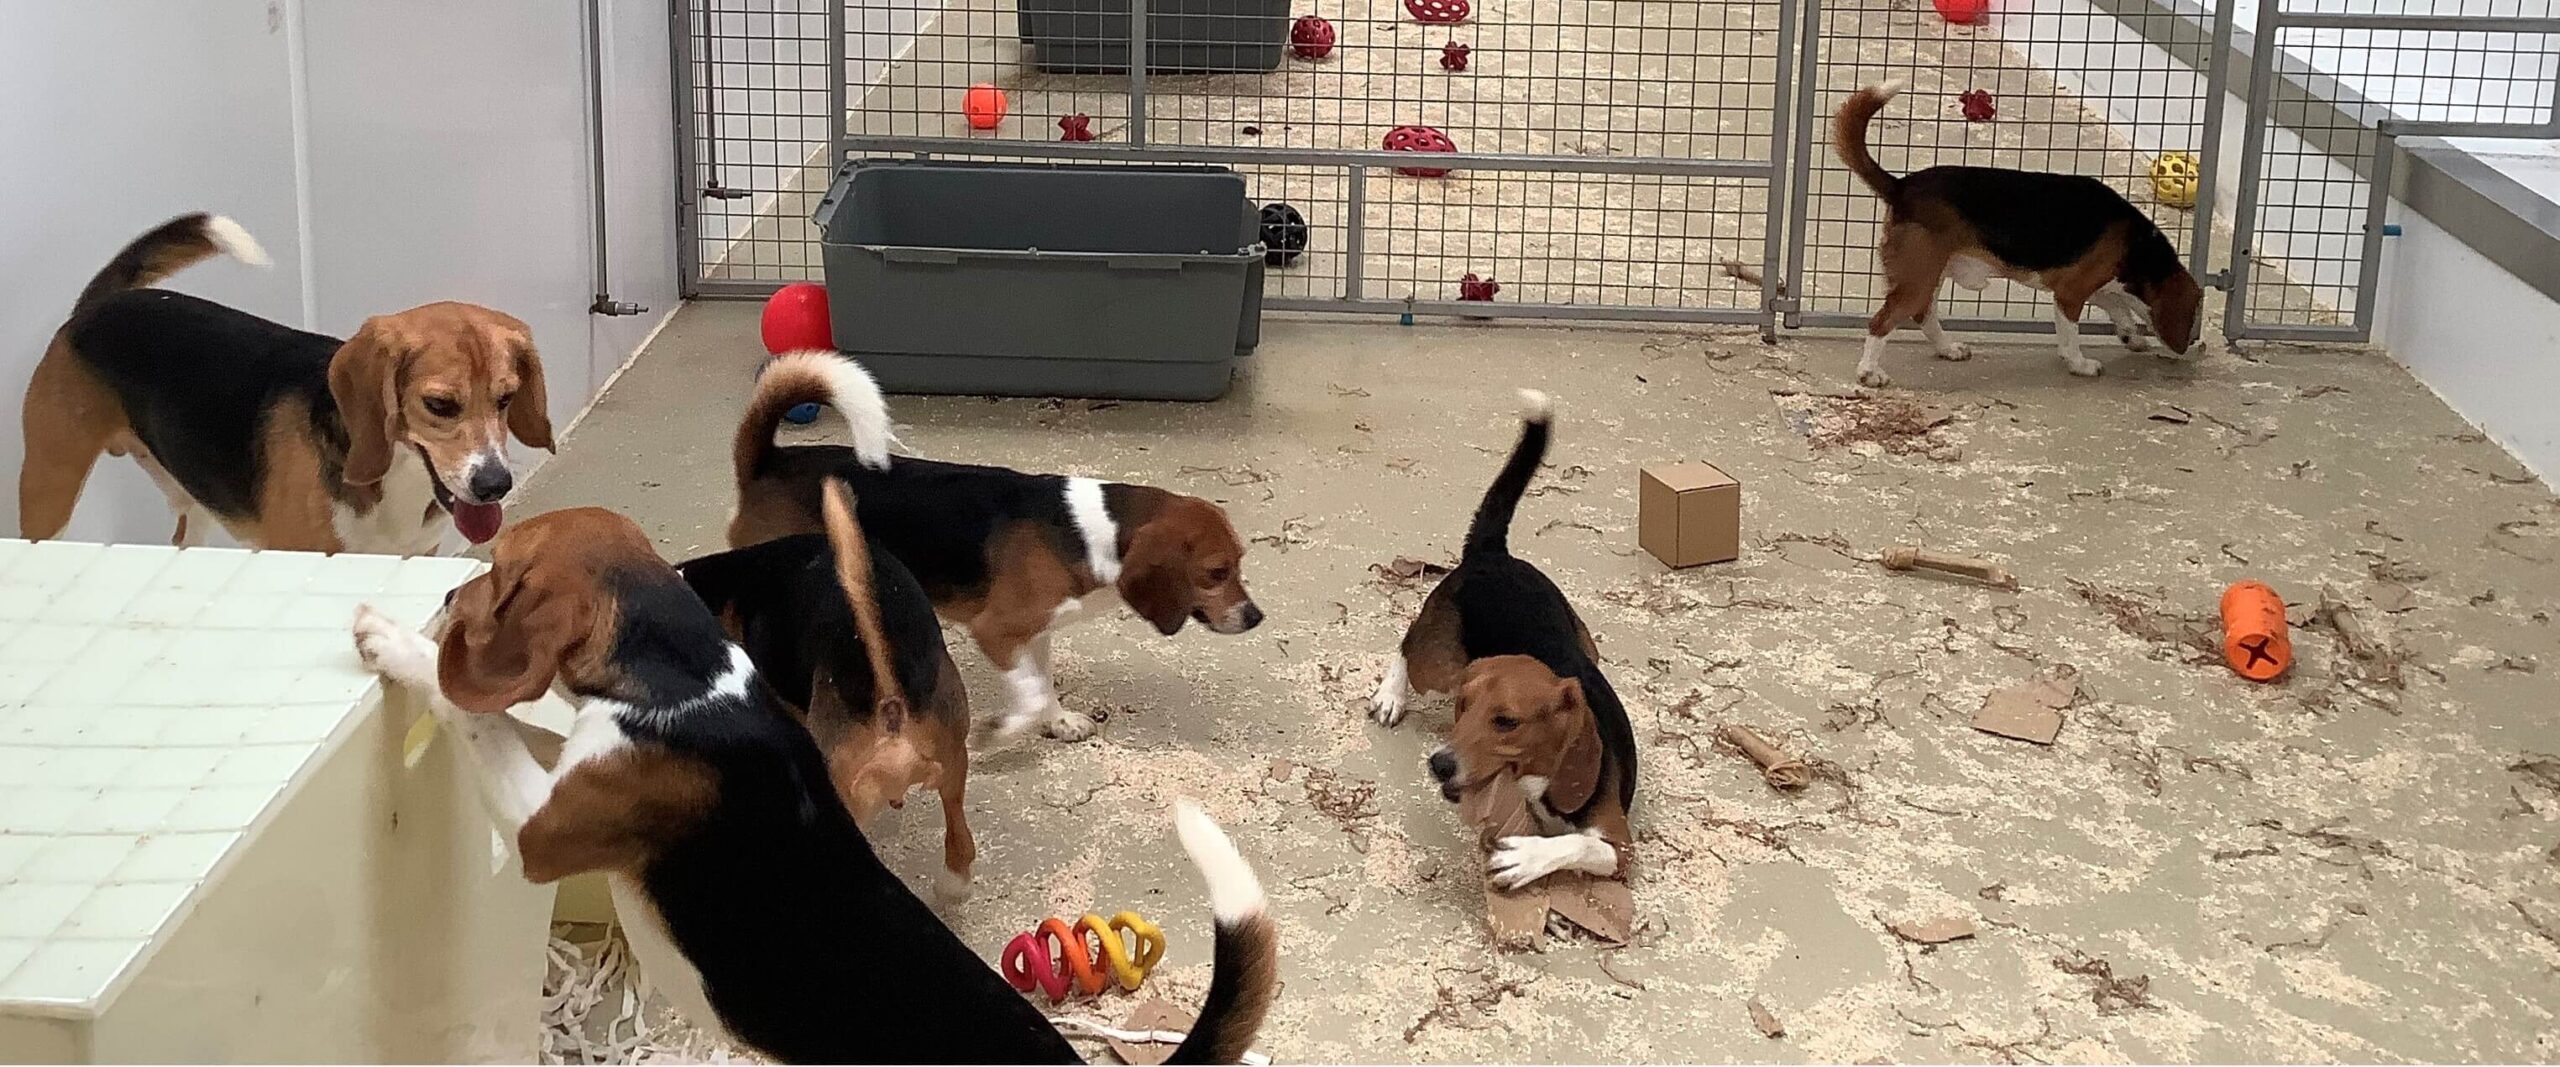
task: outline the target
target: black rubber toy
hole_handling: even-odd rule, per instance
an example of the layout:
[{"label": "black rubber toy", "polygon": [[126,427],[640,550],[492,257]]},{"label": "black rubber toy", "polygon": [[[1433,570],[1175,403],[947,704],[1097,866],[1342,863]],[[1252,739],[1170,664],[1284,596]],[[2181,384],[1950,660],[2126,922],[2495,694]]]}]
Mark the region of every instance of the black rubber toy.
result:
[{"label": "black rubber toy", "polygon": [[1260,228],[1262,241],[1266,246],[1266,264],[1273,266],[1286,266],[1298,259],[1309,244],[1309,225],[1297,208],[1285,202],[1274,202],[1260,208]]}]

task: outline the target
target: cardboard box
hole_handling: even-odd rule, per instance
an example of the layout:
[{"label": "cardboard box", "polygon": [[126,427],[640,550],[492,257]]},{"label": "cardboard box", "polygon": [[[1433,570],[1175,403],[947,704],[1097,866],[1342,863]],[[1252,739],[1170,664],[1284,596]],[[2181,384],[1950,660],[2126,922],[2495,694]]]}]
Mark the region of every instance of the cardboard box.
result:
[{"label": "cardboard box", "polygon": [[1739,557],[1741,493],[1738,481],[1704,461],[1649,465],[1640,471],[1638,538],[1640,546],[1668,566],[1681,567],[1734,560]]}]

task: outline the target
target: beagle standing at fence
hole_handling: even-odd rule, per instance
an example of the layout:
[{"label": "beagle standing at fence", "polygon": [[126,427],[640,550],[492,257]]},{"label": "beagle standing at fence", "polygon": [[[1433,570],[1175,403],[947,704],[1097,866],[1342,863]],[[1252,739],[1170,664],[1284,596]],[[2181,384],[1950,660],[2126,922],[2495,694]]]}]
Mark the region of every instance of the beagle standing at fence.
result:
[{"label": "beagle standing at fence", "polygon": [[[1051,640],[1058,627],[1123,603],[1168,636],[1195,620],[1219,634],[1243,634],[1264,619],[1242,582],[1243,544],[1222,509],[1203,499],[1145,486],[900,457],[885,461],[887,417],[875,384],[853,362],[826,352],[786,356],[770,365],[751,400],[732,445],[740,503],[728,530],[733,547],[819,529],[820,486],[839,477],[853,490],[866,535],[910,567],[943,618],[963,625],[1007,680],[1012,701],[993,731],[1001,740],[1037,725],[1065,741],[1091,736],[1095,720],[1062,706],[1052,681]],[[855,446],[776,446],[772,436],[784,412],[807,401],[833,405],[853,423]]]},{"label": "beagle standing at fence", "polygon": [[[490,813],[516,848],[526,879],[538,883],[601,870],[645,974],[691,1021],[784,1062],[1058,1062],[1077,1058],[1056,1027],[934,916],[878,859],[838,797],[819,749],[766,688],[749,659],[632,522],[590,507],[549,513],[516,525],[496,539],[491,569],[456,590],[440,646],[365,608],[354,623],[357,649],[373,670],[420,693],[462,745]],[[1176,832],[1206,881],[1215,928],[1213,977],[1197,1025],[1175,1054],[1183,1062],[1235,1062],[1247,1050],[1277,991],[1277,933],[1255,874],[1211,819],[1187,803],[1177,804]],[[557,764],[547,771],[531,754],[506,709],[556,690],[579,708]]]},{"label": "beagle standing at fence", "polygon": [[195,213],[164,224],[127,245],[84,289],[36,367],[24,403],[25,452],[19,484],[21,537],[40,540],[60,535],[100,454],[131,455],[152,477],[179,516],[173,544],[199,544],[216,522],[252,548],[413,555],[437,550],[447,518],[473,544],[495,537],[514,478],[506,446],[510,434],[535,448],[554,448],[541,364],[524,323],[491,309],[449,301],[370,319],[347,341],[301,331],[206,300],[150,286],[193,263],[221,254],[258,266],[269,261],[252,237],[229,218]]},{"label": "beagle standing at fence", "polygon": [[677,568],[787,706],[807,725],[824,756],[838,795],[858,821],[866,824],[885,807],[902,807],[911,788],[933,788],[940,796],[945,827],[944,870],[936,885],[939,900],[955,904],[969,896],[976,845],[964,811],[971,720],[966,690],[945,644],[933,606],[913,576],[892,554],[870,552],[839,484],[830,484],[823,502],[826,535],[796,535],[686,561]]},{"label": "beagle standing at fence", "polygon": [[1891,383],[1880,362],[1889,333],[1905,322],[1917,322],[1941,359],[1964,360],[1972,353],[1946,336],[1933,307],[1942,276],[1978,291],[1997,275],[2051,293],[2063,365],[2072,375],[2097,376],[2104,366],[2082,353],[2078,324],[2087,306],[2100,307],[2127,348],[2147,348],[2146,328],[2180,356],[2188,352],[2198,336],[2202,290],[2168,239],[2143,212],[2097,178],[1986,167],[1936,166],[1897,178],[1877,164],[1865,141],[1870,120],[1900,89],[1896,84],[1859,89],[1841,107],[1834,119],[1833,146],[1840,160],[1885,203],[1887,211],[1878,252],[1889,292],[1870,322],[1858,369],[1859,383],[1880,388]]},{"label": "beagle standing at fence", "polygon": [[1519,502],[1543,459],[1550,435],[1551,405],[1545,394],[1524,390],[1523,429],[1514,450],[1483,498],[1467,532],[1460,561],[1426,598],[1370,703],[1374,720],[1392,727],[1403,718],[1409,691],[1458,695],[1451,739],[1430,757],[1429,766],[1448,801],[1506,771],[1517,780],[1541,833],[1503,838],[1488,861],[1495,884],[1513,890],[1563,869],[1623,878],[1632,854],[1628,816],[1636,784],[1636,746],[1625,710],[1599,667],[1597,650],[1587,628],[1556,585],[1535,566],[1510,554],[1507,533]]}]

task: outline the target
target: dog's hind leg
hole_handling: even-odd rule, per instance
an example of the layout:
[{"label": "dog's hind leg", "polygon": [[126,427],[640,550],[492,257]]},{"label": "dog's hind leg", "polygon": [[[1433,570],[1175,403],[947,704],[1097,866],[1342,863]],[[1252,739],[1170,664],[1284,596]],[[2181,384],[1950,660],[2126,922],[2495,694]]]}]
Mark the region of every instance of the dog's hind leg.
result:
[{"label": "dog's hind leg", "polygon": [[121,406],[111,390],[82,365],[66,343],[56,340],[37,364],[26,393],[22,417],[24,451],[19,484],[20,536],[33,541],[57,537],[69,522],[86,480],[112,440],[130,430]]},{"label": "dog's hind leg", "polygon": [[1889,288],[1882,305],[1870,321],[1857,372],[1858,384],[1874,387],[1886,387],[1892,382],[1880,363],[1889,335],[1904,322],[1919,320],[1935,346],[1944,338],[1936,331],[1931,310],[1937,288],[1949,265],[1949,256],[1923,228],[1911,223],[1889,227],[1877,250]]},{"label": "dog's hind leg", "polygon": [[[1857,370],[1857,382],[1862,385],[1881,388],[1891,385],[1891,379],[1881,366],[1881,358],[1891,332],[1905,322],[1927,313],[1933,294],[1919,284],[1896,281],[1887,295],[1884,304],[1871,319]],[[1928,285],[1933,288],[1937,278],[1932,274]]]},{"label": "dog's hind leg", "polygon": [[1935,312],[1934,303],[1922,311],[1919,318],[1919,326],[1932,346],[1938,358],[1949,361],[1965,361],[1973,357],[1969,347],[1948,337]]}]

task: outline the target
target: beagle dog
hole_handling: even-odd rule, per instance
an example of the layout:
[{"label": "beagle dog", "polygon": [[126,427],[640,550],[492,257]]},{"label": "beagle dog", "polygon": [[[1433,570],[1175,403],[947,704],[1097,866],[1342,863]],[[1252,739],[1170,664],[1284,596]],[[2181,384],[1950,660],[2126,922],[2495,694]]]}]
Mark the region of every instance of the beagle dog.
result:
[{"label": "beagle dog", "polygon": [[[1049,1020],[933,915],[876,857],[830,783],[824,755],[764,685],[751,661],[634,524],[613,512],[585,508],[547,513],[511,527],[495,540],[492,566],[452,596],[440,645],[364,608],[353,626],[358,652],[374,671],[421,694],[461,746],[489,809],[535,884],[601,870],[645,973],[691,1021],[781,1062],[1074,1062],[1077,1054]],[[1256,875],[1213,820],[1187,802],[1176,804],[1176,832],[1206,881],[1215,924],[1213,979],[1197,1025],[1175,1054],[1187,1062],[1237,1062],[1262,1023],[1277,988],[1277,933]],[[556,690],[579,708],[559,760],[547,771],[528,750],[506,709]]]},{"label": "beagle dog", "polygon": [[1897,178],[1878,165],[1865,142],[1869,122],[1900,89],[1890,84],[1861,88],[1842,105],[1833,122],[1833,148],[1840,159],[1888,208],[1878,252],[1889,288],[1883,305],[1871,319],[1857,374],[1859,383],[1880,388],[1891,383],[1880,361],[1889,334],[1905,321],[1916,321],[1940,358],[1958,362],[1970,358],[1970,349],[1947,338],[1932,307],[1941,277],[1952,276],[1967,289],[1980,290],[1996,275],[2051,293],[2063,365],[2072,375],[2097,376],[2104,366],[2083,354],[2078,327],[2087,306],[2102,308],[2124,345],[2137,350],[2149,347],[2149,329],[2174,353],[2184,356],[2198,339],[2202,290],[2169,240],[2144,213],[2103,182],[2091,177],[1984,167],[1936,166]]},{"label": "beagle dog", "polygon": [[884,807],[901,807],[912,788],[931,788],[940,794],[945,828],[944,869],[935,889],[943,903],[958,903],[969,896],[976,845],[964,811],[970,717],[967,695],[930,602],[911,573],[893,555],[869,552],[841,483],[829,482],[824,499],[825,535],[796,535],[691,560],[676,566],[690,587],[720,619],[730,639],[742,646],[775,693],[808,726],[825,758],[838,795],[859,823],[867,824]]},{"label": "beagle dog", "polygon": [[[820,485],[842,478],[853,492],[866,535],[910,568],[943,618],[966,626],[983,653],[1006,675],[1012,701],[993,731],[1001,741],[1039,724],[1053,737],[1076,741],[1091,735],[1095,720],[1062,706],[1051,679],[1051,639],[1057,628],[1120,601],[1168,636],[1193,619],[1221,635],[1249,632],[1265,617],[1242,582],[1244,545],[1221,508],[1205,500],[1152,487],[911,458],[873,464],[865,449],[879,445],[887,424],[875,387],[840,357],[824,354],[770,366],[759,383],[732,445],[740,502],[727,533],[731,546],[818,530]],[[772,437],[784,411],[807,402],[825,402],[845,412],[856,428],[854,448],[819,445],[777,447]]]},{"label": "beagle dog", "polygon": [[1517,780],[1541,834],[1505,837],[1489,857],[1488,871],[1496,885],[1515,890],[1563,869],[1623,878],[1632,855],[1628,815],[1636,787],[1637,751],[1629,716],[1599,666],[1597,648],[1583,622],[1556,585],[1535,566],[1512,555],[1506,538],[1518,503],[1543,459],[1550,434],[1551,405],[1545,394],[1525,390],[1522,435],[1474,514],[1458,564],[1427,597],[1371,701],[1372,718],[1394,727],[1404,715],[1409,691],[1457,694],[1451,738],[1427,762],[1448,801],[1506,771]]},{"label": "beagle dog", "polygon": [[189,214],[133,241],[90,281],[38,363],[23,404],[25,451],[19,485],[21,536],[39,541],[61,533],[100,454],[129,455],[144,467],[179,515],[173,544],[199,544],[215,522],[252,548],[414,555],[436,552],[446,519],[473,544],[495,536],[515,480],[506,445],[510,434],[535,448],[554,449],[541,362],[524,323],[491,309],[448,301],[370,319],[345,342],[292,328],[209,301],[151,286],[187,266],[218,254],[265,266],[267,255],[238,224],[222,216]]}]

